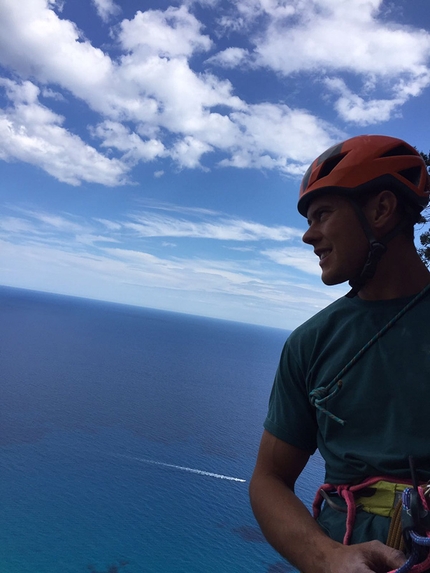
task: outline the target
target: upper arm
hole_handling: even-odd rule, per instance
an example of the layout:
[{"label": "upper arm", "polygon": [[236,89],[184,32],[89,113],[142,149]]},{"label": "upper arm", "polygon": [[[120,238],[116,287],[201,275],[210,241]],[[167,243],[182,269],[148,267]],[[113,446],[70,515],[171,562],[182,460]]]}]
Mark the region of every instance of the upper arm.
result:
[{"label": "upper arm", "polygon": [[254,472],[254,476],[270,475],[281,479],[293,491],[294,485],[309,459],[311,452],[305,451],[283,441],[273,435],[266,430],[264,430],[261,441],[256,464]]}]

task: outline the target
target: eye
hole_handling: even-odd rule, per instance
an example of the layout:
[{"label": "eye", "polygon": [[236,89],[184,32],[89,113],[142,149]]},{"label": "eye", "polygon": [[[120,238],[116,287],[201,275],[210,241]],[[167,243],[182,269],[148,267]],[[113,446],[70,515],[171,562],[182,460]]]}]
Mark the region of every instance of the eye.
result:
[{"label": "eye", "polygon": [[318,221],[322,221],[326,220],[326,219],[330,213],[330,210],[327,208],[322,208],[317,212],[316,217]]},{"label": "eye", "polygon": [[315,211],[307,221],[308,225],[311,226],[313,222],[319,223],[325,221],[332,211],[329,207],[324,206],[315,210]]}]

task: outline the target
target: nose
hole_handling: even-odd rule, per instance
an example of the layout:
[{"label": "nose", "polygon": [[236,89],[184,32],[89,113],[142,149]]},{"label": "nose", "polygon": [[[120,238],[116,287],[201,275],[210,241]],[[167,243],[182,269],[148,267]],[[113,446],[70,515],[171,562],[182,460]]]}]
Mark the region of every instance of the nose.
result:
[{"label": "nose", "polygon": [[304,233],[302,237],[302,241],[307,244],[313,245],[317,242],[318,238],[318,234],[314,226],[310,225],[306,232]]}]

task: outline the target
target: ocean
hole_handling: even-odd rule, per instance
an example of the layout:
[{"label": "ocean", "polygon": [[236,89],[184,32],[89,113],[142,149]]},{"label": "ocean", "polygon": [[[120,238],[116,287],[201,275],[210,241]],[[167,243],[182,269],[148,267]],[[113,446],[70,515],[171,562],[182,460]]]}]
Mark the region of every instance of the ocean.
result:
[{"label": "ocean", "polygon": [[[281,350],[288,333],[282,330],[97,301],[0,287],[0,359],[1,363],[0,402],[0,573],[285,573],[295,570],[264,541],[248,502],[248,486],[255,461],[270,390]],[[323,462],[316,453],[298,482],[297,492],[309,507],[317,485],[323,481]]]}]

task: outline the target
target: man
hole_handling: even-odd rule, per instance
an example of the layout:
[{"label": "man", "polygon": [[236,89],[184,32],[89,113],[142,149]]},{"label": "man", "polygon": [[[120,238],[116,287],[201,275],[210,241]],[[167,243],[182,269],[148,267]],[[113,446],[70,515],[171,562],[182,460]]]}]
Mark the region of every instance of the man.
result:
[{"label": "man", "polygon": [[[405,562],[404,552],[386,546],[392,506],[379,511],[357,507],[349,545],[342,544],[347,527],[344,501],[338,495],[328,497],[316,522],[294,493],[294,485],[312,453],[318,448],[326,462],[326,482],[333,484],[358,484],[371,477],[382,476],[381,484],[396,482],[403,489],[411,476],[408,457],[413,455],[420,483],[430,480],[430,338],[428,334],[430,317],[430,274],[418,255],[413,242],[413,228],[428,200],[429,182],[426,167],[416,150],[399,139],[372,135],[355,137],[329,149],[313,162],[303,179],[298,207],[300,213],[307,217],[309,227],[302,240],[312,246],[320,261],[323,282],[328,286],[350,281],[351,291],[295,330],[286,342],[275,379],[257,461],[250,487],[251,504],[262,531],[275,549],[303,573],[354,573],[385,572],[397,569]],[[381,498],[377,484],[370,492],[376,500]]]}]

